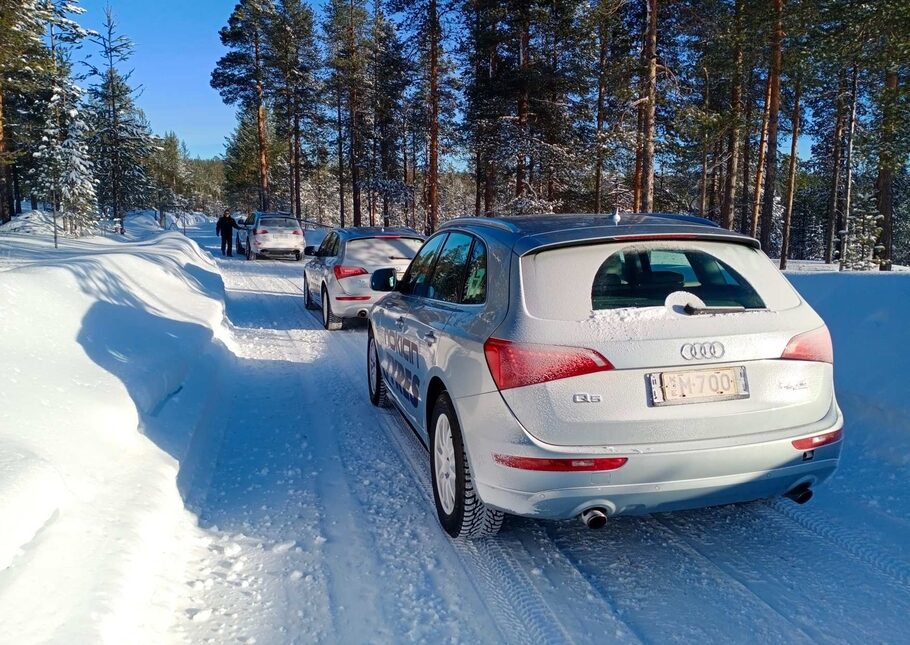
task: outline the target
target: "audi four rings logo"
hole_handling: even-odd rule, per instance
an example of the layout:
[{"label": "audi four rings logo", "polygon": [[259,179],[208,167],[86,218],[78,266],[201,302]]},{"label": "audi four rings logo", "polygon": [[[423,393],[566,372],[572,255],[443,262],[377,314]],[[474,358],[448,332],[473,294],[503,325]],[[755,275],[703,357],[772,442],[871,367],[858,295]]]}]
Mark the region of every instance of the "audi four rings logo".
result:
[{"label": "audi four rings logo", "polygon": [[725,352],[724,344],[715,341],[714,342],[692,343],[686,343],[681,348],[681,354],[684,359],[690,360],[718,359],[724,356]]}]

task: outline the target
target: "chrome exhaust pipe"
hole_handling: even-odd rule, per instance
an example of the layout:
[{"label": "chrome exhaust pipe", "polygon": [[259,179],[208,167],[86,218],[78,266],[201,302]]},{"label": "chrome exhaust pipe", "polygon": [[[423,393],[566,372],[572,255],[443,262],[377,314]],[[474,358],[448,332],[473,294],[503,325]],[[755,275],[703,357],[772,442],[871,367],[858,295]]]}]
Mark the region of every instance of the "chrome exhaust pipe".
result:
[{"label": "chrome exhaust pipe", "polygon": [[809,483],[803,483],[785,494],[785,497],[801,505],[807,503],[814,495]]},{"label": "chrome exhaust pipe", "polygon": [[597,508],[590,508],[581,513],[580,518],[587,528],[592,529],[599,529],[604,527],[607,521],[607,514],[603,509]]}]

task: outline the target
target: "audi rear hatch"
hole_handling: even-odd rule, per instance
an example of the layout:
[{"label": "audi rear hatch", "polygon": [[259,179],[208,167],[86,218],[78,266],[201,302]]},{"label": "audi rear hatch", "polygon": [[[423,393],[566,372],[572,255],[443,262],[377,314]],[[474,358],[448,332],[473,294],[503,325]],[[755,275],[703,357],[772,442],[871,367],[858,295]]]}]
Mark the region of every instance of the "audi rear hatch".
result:
[{"label": "audi rear hatch", "polygon": [[503,398],[527,431],[545,443],[572,446],[648,445],[717,440],[741,443],[797,433],[832,413],[833,394],[830,338],[823,323],[762,252],[746,243],[689,239],[632,240],[547,249],[521,256],[519,268],[523,311],[511,315],[486,346],[486,357]]}]

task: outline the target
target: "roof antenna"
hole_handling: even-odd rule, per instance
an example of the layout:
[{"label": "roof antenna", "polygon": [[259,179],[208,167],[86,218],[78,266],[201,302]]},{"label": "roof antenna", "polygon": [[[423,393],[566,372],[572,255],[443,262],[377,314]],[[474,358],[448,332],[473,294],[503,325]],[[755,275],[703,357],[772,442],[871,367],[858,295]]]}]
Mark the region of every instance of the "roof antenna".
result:
[{"label": "roof antenna", "polygon": [[621,219],[620,212],[618,206],[614,209],[614,213],[612,219],[614,225],[618,225],[620,223]]}]

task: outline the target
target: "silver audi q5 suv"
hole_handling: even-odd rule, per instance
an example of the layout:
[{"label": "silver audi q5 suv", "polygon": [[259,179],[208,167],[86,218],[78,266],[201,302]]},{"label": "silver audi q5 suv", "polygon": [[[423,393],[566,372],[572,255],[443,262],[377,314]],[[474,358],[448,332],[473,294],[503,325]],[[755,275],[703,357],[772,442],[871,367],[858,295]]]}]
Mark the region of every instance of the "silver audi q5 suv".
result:
[{"label": "silver audi q5 suv", "polygon": [[833,389],[833,350],[827,327],[751,239],[684,215],[629,215],[617,216],[534,216],[499,219],[475,218],[450,221],[425,243],[399,281],[394,267],[373,272],[372,288],[389,292],[371,308],[368,341],[368,390],[374,405],[393,401],[428,446],[436,508],[441,523],[452,537],[495,534],[505,513],[553,520],[579,516],[590,527],[602,526],[611,515],[658,512],[784,496],[803,504],[838,465],[843,421]]}]

